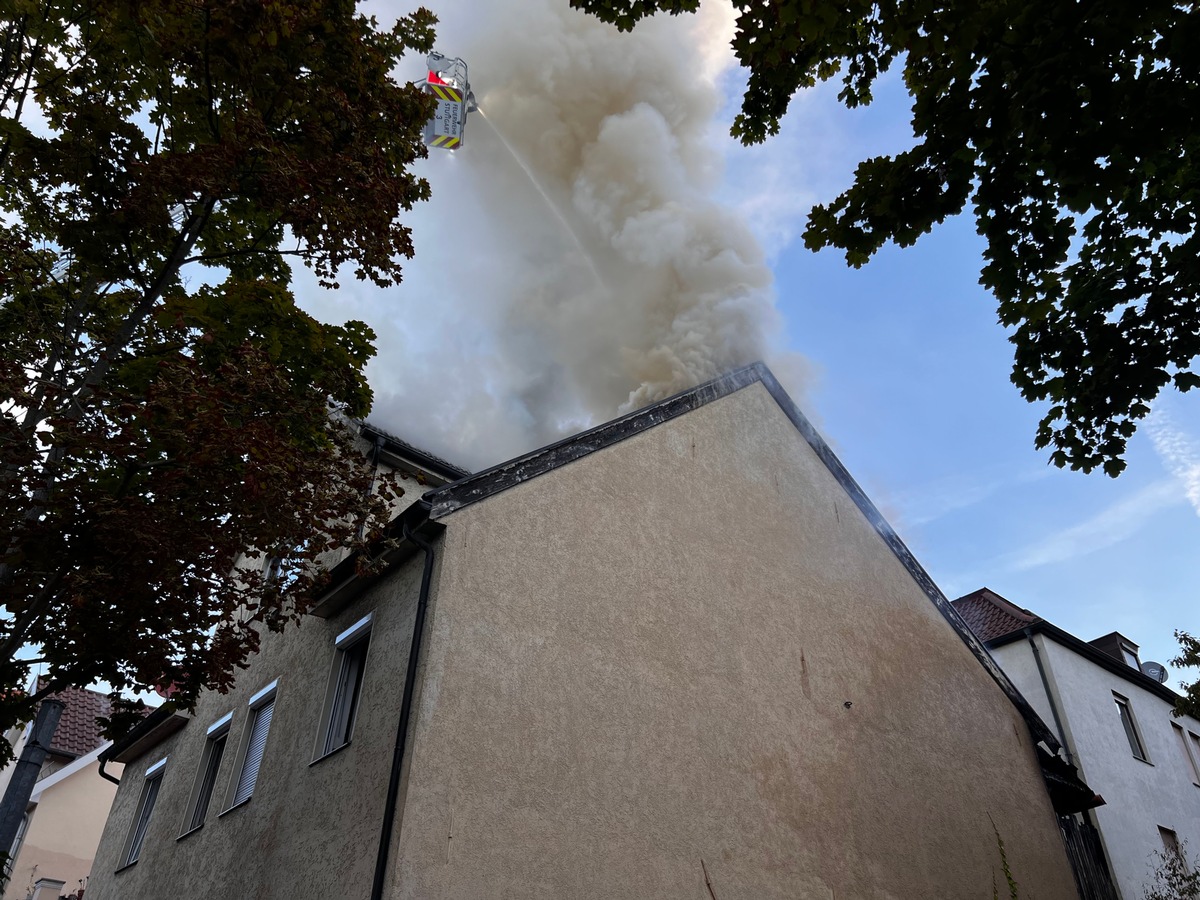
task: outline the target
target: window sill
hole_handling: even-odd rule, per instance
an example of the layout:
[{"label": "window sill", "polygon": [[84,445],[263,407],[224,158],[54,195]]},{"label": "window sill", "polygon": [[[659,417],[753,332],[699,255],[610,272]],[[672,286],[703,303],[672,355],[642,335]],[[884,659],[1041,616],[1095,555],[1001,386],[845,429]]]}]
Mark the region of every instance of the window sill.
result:
[{"label": "window sill", "polygon": [[1148,760],[1140,757],[1135,756],[1132,758],[1152,767],[1154,767],[1155,764]]},{"label": "window sill", "polygon": [[202,823],[190,829],[177,836],[176,842],[181,841],[199,831],[204,827],[204,823]]},{"label": "window sill", "polygon": [[252,796],[226,809],[218,814],[217,818],[223,817],[230,813],[243,807],[249,803],[252,799]]},{"label": "window sill", "polygon": [[318,757],[309,763],[309,767],[314,766],[323,761],[340,753],[351,745],[351,741],[347,741],[347,742]]},{"label": "window sill", "polygon": [[114,874],[119,874],[137,865],[138,859],[133,861],[125,864],[114,870]]}]

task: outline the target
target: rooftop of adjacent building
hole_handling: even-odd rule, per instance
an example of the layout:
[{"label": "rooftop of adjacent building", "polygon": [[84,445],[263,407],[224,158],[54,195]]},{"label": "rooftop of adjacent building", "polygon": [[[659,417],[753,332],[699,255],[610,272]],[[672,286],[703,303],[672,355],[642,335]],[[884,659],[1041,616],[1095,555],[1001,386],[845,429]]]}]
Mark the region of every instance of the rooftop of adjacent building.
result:
[{"label": "rooftop of adjacent building", "polygon": [[977,637],[991,649],[1024,638],[1026,634],[1044,633],[1100,665],[1159,695],[1173,703],[1178,696],[1158,680],[1146,673],[1146,668],[1157,664],[1140,661],[1137,643],[1115,631],[1086,642],[1064,631],[1031,611],[1015,604],[984,586],[951,602],[954,607]]},{"label": "rooftop of adjacent building", "polygon": [[[88,689],[71,687],[48,696],[64,702],[64,708],[49,749],[50,754],[72,758],[78,758],[91,752],[106,743],[96,719],[110,716],[112,709],[111,702],[106,694]],[[39,677],[38,690],[43,687],[45,681]]]}]

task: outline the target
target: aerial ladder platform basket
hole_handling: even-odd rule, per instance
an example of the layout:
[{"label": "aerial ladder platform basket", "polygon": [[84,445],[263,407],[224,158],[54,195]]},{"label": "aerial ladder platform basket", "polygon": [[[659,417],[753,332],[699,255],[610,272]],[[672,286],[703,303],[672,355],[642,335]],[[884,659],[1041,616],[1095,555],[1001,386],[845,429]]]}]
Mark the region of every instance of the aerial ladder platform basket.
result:
[{"label": "aerial ladder platform basket", "polygon": [[454,150],[463,145],[467,114],[476,110],[477,105],[469,84],[465,60],[458,58],[449,58],[435,51],[427,57],[427,76],[420,86],[425,92],[433,94],[438,100],[433,116],[425,123],[424,141],[428,146]]}]

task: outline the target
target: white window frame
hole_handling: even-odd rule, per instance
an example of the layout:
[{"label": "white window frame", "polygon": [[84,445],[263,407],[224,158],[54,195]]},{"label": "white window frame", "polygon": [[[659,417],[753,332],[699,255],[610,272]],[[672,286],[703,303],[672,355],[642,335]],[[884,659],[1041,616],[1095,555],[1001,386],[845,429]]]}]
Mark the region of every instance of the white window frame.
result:
[{"label": "white window frame", "polygon": [[164,757],[146,769],[136,812],[122,852],[120,869],[136,864],[140,859],[145,847],[145,840],[162,785],[162,781],[168,757]]},{"label": "white window frame", "polygon": [[1172,829],[1159,825],[1158,827],[1160,838],[1163,844],[1165,852],[1173,855],[1182,861],[1185,861],[1183,850],[1176,831]]},{"label": "white window frame", "polygon": [[1128,698],[1114,691],[1112,695],[1118,710],[1118,714],[1134,758],[1146,763],[1151,763],[1148,755],[1145,742]]},{"label": "white window frame", "polygon": [[1200,787],[1200,766],[1190,747],[1189,734],[1184,728],[1175,722],[1170,722],[1172,729],[1180,745],[1182,754],[1193,784]]},{"label": "white window frame", "polygon": [[31,818],[36,808],[36,804],[30,804],[23,815],[7,859],[5,860],[3,870],[6,879],[11,878],[14,865],[21,851]]},{"label": "white window frame", "polygon": [[1138,652],[1132,645],[1123,641],[1118,641],[1124,663],[1141,672],[1141,664]]},{"label": "white window frame", "polygon": [[[223,815],[247,803],[252,797],[257,784],[273,718],[279,680],[276,679],[254,694],[247,703],[249,713],[239,743],[234,774],[229,783]],[[257,754],[257,759],[250,753],[252,739],[264,715],[269,716],[261,742],[261,749]],[[250,764],[254,765],[249,787],[239,799],[239,796]]]},{"label": "white window frame", "polygon": [[229,744],[228,738],[233,716],[232,710],[208,726],[203,750],[186,809],[186,815],[180,837],[187,835],[203,826],[208,817],[216,791],[216,781],[219,776],[221,763],[225,761]]},{"label": "white window frame", "polygon": [[[375,612],[371,612],[338,634],[334,641],[335,651],[327,684],[316,744],[314,748],[314,763],[350,744],[362,699],[362,691],[370,650],[370,640]],[[354,665],[358,665],[356,670],[350,669]]]}]

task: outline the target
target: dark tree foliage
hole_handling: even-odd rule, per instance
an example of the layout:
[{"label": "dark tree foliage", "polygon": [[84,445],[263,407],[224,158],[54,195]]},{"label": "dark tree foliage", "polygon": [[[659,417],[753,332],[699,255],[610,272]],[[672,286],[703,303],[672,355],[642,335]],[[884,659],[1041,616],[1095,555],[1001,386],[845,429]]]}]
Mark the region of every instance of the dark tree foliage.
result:
[{"label": "dark tree foliage", "polygon": [[[1192,2],[1101,0],[890,0],[884,2],[808,0],[733,0],[739,14],[733,48],[750,75],[742,107],[731,131],[748,144],[775,134],[796,90],[839,76],[841,100],[848,108],[870,103],[876,78],[898,63],[912,101],[913,148],[895,156],[861,161],[852,186],[831,203],[813,208],[804,238],[809,248],[838,247],[853,266],[861,266],[889,239],[905,247],[970,203],[987,246],[981,282],[993,292],[1016,354],[1011,378],[1027,399],[1049,404],[1035,439],[1056,465],[1120,474],[1127,442],[1160,390],[1169,385],[1186,392],[1200,382],[1191,369],[1200,351],[1200,238],[1197,234],[1200,182],[1196,153],[1200,140],[1200,19]],[[650,13],[694,11],[699,0],[570,0],[574,5],[627,30]]]},{"label": "dark tree foliage", "polygon": [[[1200,669],[1200,639],[1184,631],[1176,631],[1175,636],[1180,644],[1180,654],[1171,661],[1173,665],[1195,669]],[[1176,715],[1188,715],[1200,721],[1200,679],[1184,686],[1185,692],[1176,705]]]},{"label": "dark tree foliage", "polygon": [[[173,702],[187,706],[202,688],[225,688],[258,645],[260,631],[300,619],[321,573],[316,559],[332,547],[368,539],[386,518],[397,487],[373,476],[355,445],[351,421],[366,414],[372,397],[362,372],[374,337],[364,324],[322,325],[298,309],[288,289],[290,259],[301,260],[329,287],[343,269],[379,284],[397,283],[413,244],[400,216],[429,191],[408,169],[424,151],[420,132],[429,112],[429,97],[390,76],[405,51],[431,48],[433,17],[422,9],[383,32],[348,0],[0,0],[0,480],[0,731],[28,717],[43,694],[103,678],[119,693],[174,684]],[[37,664],[45,689],[28,697],[20,691]],[[263,563],[266,555],[283,559],[285,577],[267,578]]]}]

